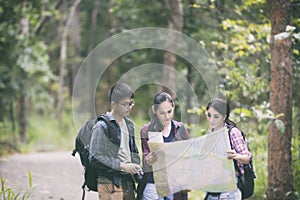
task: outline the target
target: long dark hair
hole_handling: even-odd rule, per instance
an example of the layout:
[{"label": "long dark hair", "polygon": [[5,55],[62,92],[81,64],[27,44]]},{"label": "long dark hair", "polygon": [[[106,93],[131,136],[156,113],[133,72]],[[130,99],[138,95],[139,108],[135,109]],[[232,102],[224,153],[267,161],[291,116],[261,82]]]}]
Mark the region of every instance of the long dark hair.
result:
[{"label": "long dark hair", "polygon": [[[173,108],[174,108],[174,104],[175,106],[173,99],[170,94],[169,94],[165,92],[157,93],[153,100],[153,108],[155,111],[157,110],[159,105],[162,103],[167,101],[171,103]],[[161,124],[157,117],[155,113],[152,112],[152,109],[150,109],[150,114],[151,120],[148,131],[161,131],[163,128],[163,124]]]},{"label": "long dark hair", "polygon": [[206,110],[207,110],[212,107],[213,108],[218,112],[224,116],[225,116],[225,123],[231,126],[236,127],[237,127],[236,123],[229,119],[230,113],[230,107],[228,103],[225,100],[216,98],[217,99],[214,99],[210,102],[208,104],[206,108]]}]

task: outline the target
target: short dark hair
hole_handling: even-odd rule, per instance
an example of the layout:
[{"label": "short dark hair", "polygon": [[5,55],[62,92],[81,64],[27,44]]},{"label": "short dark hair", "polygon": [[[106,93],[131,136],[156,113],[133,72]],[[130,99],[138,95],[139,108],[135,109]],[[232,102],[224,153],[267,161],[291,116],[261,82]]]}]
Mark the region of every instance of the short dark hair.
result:
[{"label": "short dark hair", "polygon": [[134,98],[134,93],[133,91],[127,84],[123,83],[115,83],[111,88],[108,93],[108,96],[111,104],[112,100],[113,101],[117,103],[122,99],[125,98]]}]

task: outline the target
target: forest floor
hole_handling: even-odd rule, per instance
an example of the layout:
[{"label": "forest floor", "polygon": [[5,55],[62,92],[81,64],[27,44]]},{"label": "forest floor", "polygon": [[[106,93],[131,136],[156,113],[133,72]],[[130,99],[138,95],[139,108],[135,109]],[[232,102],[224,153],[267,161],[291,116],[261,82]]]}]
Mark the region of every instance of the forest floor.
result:
[{"label": "forest floor", "polygon": [[[32,195],[27,199],[34,200],[45,200],[49,199],[58,200],[80,200],[82,196],[82,191],[81,187],[83,182],[83,169],[80,162],[79,156],[73,157],[70,152],[42,152],[44,153],[22,154],[17,154],[10,156],[1,158],[0,163],[0,174],[5,180],[4,186],[7,188],[12,188],[13,192],[23,194],[26,192],[32,192]],[[85,197],[86,200],[97,200],[97,192],[86,192]],[[31,172],[32,182],[32,187],[29,186],[28,172]]]}]

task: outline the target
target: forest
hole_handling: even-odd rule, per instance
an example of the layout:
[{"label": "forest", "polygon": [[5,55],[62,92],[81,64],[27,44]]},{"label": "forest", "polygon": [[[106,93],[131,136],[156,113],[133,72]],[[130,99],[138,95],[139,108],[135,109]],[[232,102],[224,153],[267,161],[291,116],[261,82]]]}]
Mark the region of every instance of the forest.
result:
[{"label": "forest", "polygon": [[[214,97],[225,97],[232,110],[230,116],[245,133],[250,145],[256,173],[255,192],[251,199],[300,199],[300,95],[297,91],[300,86],[300,0],[246,0],[242,1],[230,0],[165,0],[159,1],[147,0],[29,0],[0,0],[0,155],[19,153],[72,150],[78,130],[85,121],[109,110],[108,89],[116,82],[127,82],[135,91],[135,104],[131,115],[136,127],[137,141],[141,125],[149,120],[149,111],[155,94],[160,91],[168,91],[176,100],[175,118],[185,123],[193,138],[205,134],[208,128],[205,113],[205,106]],[[191,192],[190,199],[197,199],[197,192]]]}]

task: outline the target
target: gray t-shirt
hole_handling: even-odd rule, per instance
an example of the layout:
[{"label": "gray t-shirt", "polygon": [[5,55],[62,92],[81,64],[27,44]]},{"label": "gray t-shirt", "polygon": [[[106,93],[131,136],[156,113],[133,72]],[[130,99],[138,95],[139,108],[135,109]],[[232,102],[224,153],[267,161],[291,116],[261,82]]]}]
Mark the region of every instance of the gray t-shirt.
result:
[{"label": "gray t-shirt", "polygon": [[131,155],[129,145],[129,133],[127,127],[126,122],[123,117],[122,121],[122,125],[120,126],[121,130],[121,141],[120,148],[118,154],[118,156],[121,162],[127,163],[131,163]]}]

